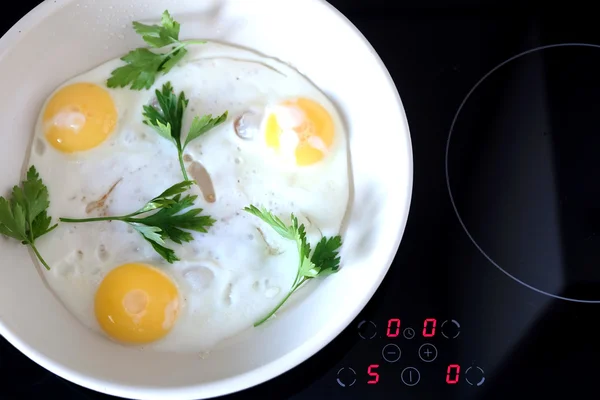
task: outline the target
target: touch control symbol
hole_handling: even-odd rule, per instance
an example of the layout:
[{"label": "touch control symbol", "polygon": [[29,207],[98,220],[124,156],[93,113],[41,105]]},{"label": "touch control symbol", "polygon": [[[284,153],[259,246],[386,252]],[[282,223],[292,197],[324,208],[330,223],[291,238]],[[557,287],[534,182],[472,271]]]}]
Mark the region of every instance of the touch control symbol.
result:
[{"label": "touch control symbol", "polygon": [[374,339],[377,334],[377,329],[376,324],[372,321],[362,320],[358,325],[358,332],[359,336],[363,339]]},{"label": "touch control symbol", "polygon": [[397,345],[393,344],[388,344],[383,348],[382,353],[382,355],[385,361],[392,363],[397,362],[401,357],[401,351],[399,347]]},{"label": "touch control symbol", "polygon": [[483,369],[477,366],[470,366],[465,372],[465,379],[468,384],[474,386],[481,386],[485,381],[485,374]]},{"label": "touch control symbol", "polygon": [[422,361],[426,362],[430,362],[434,361],[437,357],[438,353],[437,349],[434,345],[429,343],[424,343],[419,349],[418,354]]},{"label": "touch control symbol", "polygon": [[444,337],[448,339],[454,339],[459,336],[460,332],[460,325],[457,320],[451,319],[453,320],[447,320],[442,323],[441,328],[441,332]]},{"label": "touch control symbol", "polygon": [[414,386],[419,383],[420,379],[420,374],[418,370],[416,368],[412,367],[407,367],[402,371],[401,376],[401,381],[408,386]]},{"label": "touch control symbol", "polygon": [[407,339],[411,339],[415,337],[415,331],[411,328],[406,328],[403,332],[403,336]]},{"label": "touch control symbol", "polygon": [[337,376],[337,383],[342,387],[349,387],[353,386],[356,382],[356,373],[353,369],[348,367],[348,368],[343,367],[338,371]]}]

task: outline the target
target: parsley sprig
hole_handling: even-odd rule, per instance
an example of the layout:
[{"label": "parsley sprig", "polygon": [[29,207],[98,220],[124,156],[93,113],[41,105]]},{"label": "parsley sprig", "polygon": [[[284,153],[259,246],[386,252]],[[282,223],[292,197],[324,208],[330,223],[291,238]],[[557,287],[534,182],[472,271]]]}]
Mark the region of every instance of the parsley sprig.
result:
[{"label": "parsley sprig", "polygon": [[51,270],[49,266],[40,254],[35,245],[36,239],[55,229],[57,225],[51,226],[51,217],[48,216],[47,209],[50,203],[48,189],[44,184],[34,166],[31,166],[26,175],[26,180],[21,183],[21,187],[17,186],[13,187],[11,199],[10,200],[0,197],[0,234],[21,241],[22,244],[30,246],[38,259],[47,270]]},{"label": "parsley sprig", "polygon": [[182,129],[183,114],[188,105],[189,101],[183,92],[176,95],[169,81],[162,86],[162,90],[156,90],[156,98],[160,109],[151,105],[147,105],[143,107],[144,123],[154,129],[159,135],[173,143],[177,148],[180,167],[185,181],[189,180],[185,167],[183,159],[183,153],[187,145],[192,141],[203,135],[226,120],[228,115],[227,111],[214,119],[210,113],[201,117],[197,116],[193,119],[190,129],[184,141],[181,139]]},{"label": "parsley sprig", "polygon": [[316,246],[311,257],[311,247],[306,238],[306,231],[304,225],[298,223],[297,217],[293,214],[291,216],[291,225],[287,225],[279,218],[264,208],[257,208],[253,204],[243,209],[247,212],[261,219],[277,232],[282,237],[296,242],[299,255],[298,271],[293,284],[289,292],[271,312],[263,318],[254,324],[255,328],[268,320],[289,299],[291,295],[303,285],[307,281],[319,277],[324,277],[332,274],[338,272],[340,265],[340,258],[338,252],[342,245],[342,240],[341,236],[323,237]]},{"label": "parsley sprig", "polygon": [[193,185],[193,181],[184,181],[174,185],[148,202],[141,208],[133,213],[122,216],[112,216],[81,219],[65,218],[60,218],[60,222],[79,223],[102,221],[121,221],[127,223],[143,236],[152,246],[156,252],[168,262],[172,263],[179,260],[174,251],[166,246],[165,240],[169,239],[178,244],[193,241],[193,236],[187,230],[206,233],[208,228],[214,224],[215,220],[209,216],[198,215],[204,210],[200,208],[194,208],[182,213],[185,210],[192,206],[197,197],[196,195],[186,195],[182,197],[183,193]]},{"label": "parsley sprig", "polygon": [[133,90],[149,89],[154,83],[158,75],[167,73],[182,60],[187,53],[186,47],[191,44],[205,44],[204,40],[179,41],[180,25],[166,9],[162,16],[161,25],[148,25],[133,21],[133,28],[151,48],[158,49],[167,47],[167,50],[160,52],[154,52],[147,48],[137,48],[120,59],[127,64],[114,70],[107,82],[107,86],[111,88],[122,88],[128,86]]}]

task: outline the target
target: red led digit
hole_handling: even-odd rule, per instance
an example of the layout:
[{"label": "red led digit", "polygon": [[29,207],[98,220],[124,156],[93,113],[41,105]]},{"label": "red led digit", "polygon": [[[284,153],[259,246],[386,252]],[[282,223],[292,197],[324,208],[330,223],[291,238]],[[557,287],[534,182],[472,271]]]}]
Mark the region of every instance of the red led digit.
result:
[{"label": "red led digit", "polygon": [[455,364],[451,364],[447,367],[446,382],[448,384],[457,384],[459,380],[460,366],[461,365]]},{"label": "red led digit", "polygon": [[400,327],[401,323],[400,319],[394,318],[393,318],[388,321],[387,330],[387,337],[396,337],[399,335],[400,331]]},{"label": "red led digit", "polygon": [[438,321],[434,318],[426,318],[424,322],[423,333],[423,337],[433,337],[435,334],[437,322]]},{"label": "red led digit", "polygon": [[376,365],[370,365],[368,368],[368,375],[374,378],[370,380],[366,383],[371,384],[377,384],[379,381],[379,374],[376,372],[374,371],[380,366],[375,364]]}]

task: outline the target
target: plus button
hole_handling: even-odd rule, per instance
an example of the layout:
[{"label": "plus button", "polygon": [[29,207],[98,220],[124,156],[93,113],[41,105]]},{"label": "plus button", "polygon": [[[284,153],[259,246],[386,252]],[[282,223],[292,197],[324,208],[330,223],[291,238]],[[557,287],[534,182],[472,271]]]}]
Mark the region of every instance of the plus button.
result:
[{"label": "plus button", "polygon": [[430,362],[434,361],[437,357],[438,353],[437,349],[434,345],[429,343],[424,344],[420,346],[418,354],[422,361],[426,362]]}]

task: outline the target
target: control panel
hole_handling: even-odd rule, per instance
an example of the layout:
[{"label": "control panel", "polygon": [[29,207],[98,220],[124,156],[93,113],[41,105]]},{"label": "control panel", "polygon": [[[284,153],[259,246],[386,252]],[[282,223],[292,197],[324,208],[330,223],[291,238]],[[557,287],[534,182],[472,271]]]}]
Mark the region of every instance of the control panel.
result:
[{"label": "control panel", "polygon": [[388,391],[391,387],[404,387],[408,392],[430,390],[437,393],[453,387],[480,387],[485,384],[486,378],[484,366],[471,358],[464,358],[460,356],[465,343],[461,340],[464,336],[460,322],[455,319],[441,319],[429,317],[416,320],[404,320],[400,318],[390,318],[386,320],[378,320],[363,319],[357,323],[355,329],[359,339],[353,352],[354,356],[348,364],[340,366],[335,377],[336,384],[345,390],[353,387],[372,388],[386,386]]}]

